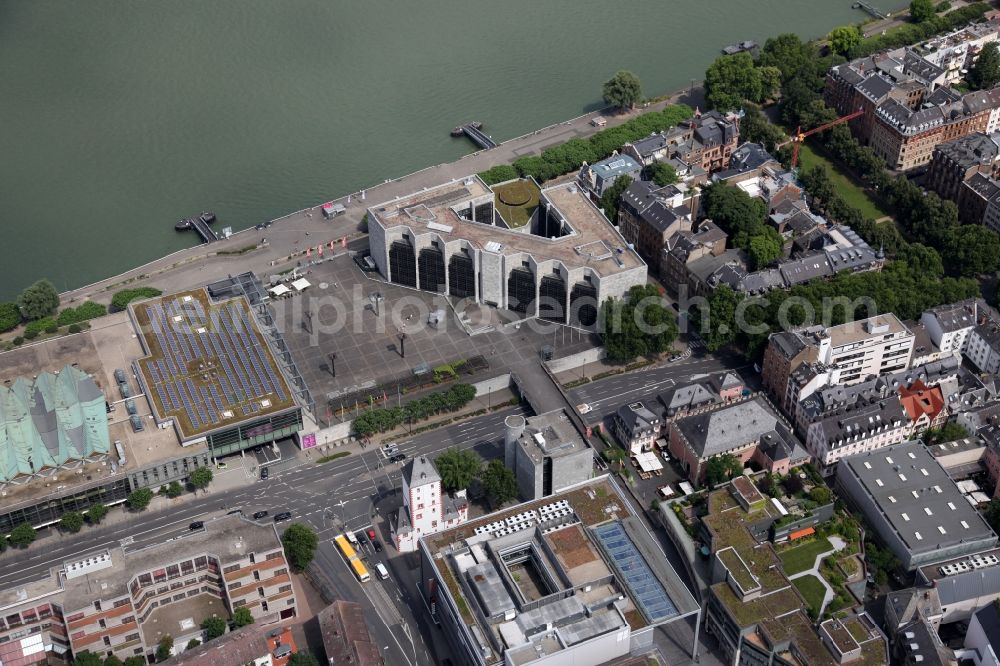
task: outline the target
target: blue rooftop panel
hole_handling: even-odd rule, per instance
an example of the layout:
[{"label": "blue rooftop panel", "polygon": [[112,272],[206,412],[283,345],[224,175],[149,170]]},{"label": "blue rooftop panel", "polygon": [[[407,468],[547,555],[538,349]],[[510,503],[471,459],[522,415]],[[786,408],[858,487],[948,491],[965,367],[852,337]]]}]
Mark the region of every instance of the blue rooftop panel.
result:
[{"label": "blue rooftop panel", "polygon": [[673,617],[679,614],[663,586],[656,577],[619,522],[612,522],[593,528],[593,533],[612,564],[621,576],[633,598],[650,622],[657,622]]}]

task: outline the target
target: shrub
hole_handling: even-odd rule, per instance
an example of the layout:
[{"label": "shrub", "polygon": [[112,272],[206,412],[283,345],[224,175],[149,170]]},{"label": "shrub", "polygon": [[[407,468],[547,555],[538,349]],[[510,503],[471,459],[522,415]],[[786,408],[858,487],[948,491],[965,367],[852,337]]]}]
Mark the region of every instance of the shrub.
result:
[{"label": "shrub", "polygon": [[60,312],[57,319],[58,326],[65,326],[82,322],[91,319],[105,315],[108,309],[103,305],[91,301],[87,301],[75,308],[67,308]]},{"label": "shrub", "polygon": [[161,290],[151,287],[138,287],[140,288],[127,289],[116,292],[113,296],[111,305],[114,310],[123,310],[133,300],[156,297],[162,294]]},{"label": "shrub", "polygon": [[511,165],[504,164],[495,166],[490,169],[479,173],[480,178],[488,185],[492,185],[514,179],[518,177],[518,171]]},{"label": "shrub", "polygon": [[20,324],[22,320],[21,312],[16,303],[10,302],[2,302],[0,305],[0,332],[5,332],[11,330]]},{"label": "shrub", "polygon": [[13,340],[13,344],[18,346],[24,343],[25,339],[24,337],[20,336],[16,336]]},{"label": "shrub", "polygon": [[31,330],[26,330],[24,334],[23,338],[27,340],[32,340],[38,337],[40,331],[33,329]]},{"label": "shrub", "polygon": [[80,325],[73,323],[75,324],[70,324],[68,328],[68,332],[71,334],[79,333],[82,330]]},{"label": "shrub", "polygon": [[55,322],[51,322],[45,327],[44,332],[48,334],[53,334],[58,332],[58,326]]},{"label": "shrub", "polygon": [[34,541],[37,535],[35,530],[30,523],[24,522],[13,528],[10,534],[10,541],[13,546],[18,547],[26,547]]}]

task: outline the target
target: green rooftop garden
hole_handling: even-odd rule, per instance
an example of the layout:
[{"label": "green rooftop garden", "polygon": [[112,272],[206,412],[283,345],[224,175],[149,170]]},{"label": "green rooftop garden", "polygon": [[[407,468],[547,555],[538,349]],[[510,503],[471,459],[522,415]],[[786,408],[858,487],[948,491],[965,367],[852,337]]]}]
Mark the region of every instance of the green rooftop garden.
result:
[{"label": "green rooftop garden", "polygon": [[822,553],[834,550],[827,537],[818,537],[804,544],[781,552],[779,556],[783,564],[786,575],[792,575],[810,569],[815,562],[816,557]]},{"label": "green rooftop garden", "polygon": [[808,574],[792,580],[792,582],[806,600],[812,617],[817,617],[822,607],[825,594],[825,588],[818,578],[812,574]]},{"label": "green rooftop garden", "polygon": [[719,552],[718,556],[733,577],[744,593],[748,592],[759,587],[759,583],[745,564],[742,562],[735,549],[730,548]]},{"label": "green rooftop garden", "polygon": [[538,208],[540,199],[540,189],[533,181],[526,179],[521,179],[494,187],[495,199],[494,204],[496,209],[511,228],[519,228],[525,226],[530,220],[534,212]]}]

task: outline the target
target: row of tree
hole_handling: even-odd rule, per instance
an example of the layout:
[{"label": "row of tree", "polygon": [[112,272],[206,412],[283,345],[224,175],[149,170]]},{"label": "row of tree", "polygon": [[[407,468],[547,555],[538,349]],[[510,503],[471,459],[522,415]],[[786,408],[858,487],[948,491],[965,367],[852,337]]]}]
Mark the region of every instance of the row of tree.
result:
[{"label": "row of tree", "polygon": [[441,478],[443,487],[449,491],[467,489],[474,481],[478,481],[493,507],[499,507],[517,497],[518,490],[516,478],[513,472],[505,466],[502,460],[495,459],[484,465],[482,458],[470,449],[451,448],[440,455],[434,462]]},{"label": "row of tree", "polygon": [[459,410],[475,398],[476,391],[473,386],[465,384],[457,384],[442,392],[437,392],[410,402],[398,407],[372,409],[363,413],[353,421],[353,433],[360,437],[368,437],[376,433],[388,431],[405,423],[411,423],[423,420],[435,415]]},{"label": "row of tree", "polygon": [[618,126],[601,130],[585,140],[578,138],[544,150],[540,155],[519,158],[510,165],[500,165],[478,174],[488,185],[520,177],[532,177],[540,183],[580,168],[584,162],[593,163],[609,156],[625,144],[673,127],[693,114],[692,108],[682,104],[669,105],[662,111],[652,111],[638,116]]},{"label": "row of tree", "polygon": [[602,304],[599,319],[599,326],[602,342],[606,349],[608,359],[617,362],[627,362],[639,357],[663,353],[669,349],[678,336],[678,329],[676,319],[668,307],[659,289],[652,284],[631,287],[624,299],[610,298]]}]

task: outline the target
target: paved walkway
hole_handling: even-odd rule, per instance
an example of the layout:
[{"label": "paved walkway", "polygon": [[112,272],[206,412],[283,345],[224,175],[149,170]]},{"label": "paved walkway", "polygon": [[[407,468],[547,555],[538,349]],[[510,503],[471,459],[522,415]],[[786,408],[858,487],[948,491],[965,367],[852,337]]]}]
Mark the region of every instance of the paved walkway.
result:
[{"label": "paved walkway", "polygon": [[[502,143],[495,149],[473,153],[453,162],[430,167],[398,179],[389,179],[361,193],[353,193],[334,200],[346,205],[347,211],[332,220],[324,220],[320,208],[321,202],[302,202],[313,206],[275,220],[271,227],[260,230],[252,228],[239,232],[228,239],[179,251],[117,276],[61,294],[64,303],[86,300],[108,303],[115,290],[140,286],[153,286],[172,293],[250,270],[264,277],[301,262],[306,264],[305,249],[345,238],[349,240],[365,237],[362,220],[368,206],[485,170],[496,165],[509,163],[522,156],[539,154],[542,150],[575,138],[587,137],[599,131],[588,121],[602,112],[594,112]],[[696,87],[678,92],[648,107],[623,114],[606,115],[608,128],[618,125],[645,112],[663,109],[666,105],[679,102],[704,107],[703,89]],[[222,255],[218,252],[236,252],[252,246],[258,248],[241,254]]]},{"label": "paved walkway", "polygon": [[790,581],[808,575],[812,575],[819,580],[825,589],[823,602],[817,616],[821,616],[827,604],[835,598],[835,593],[830,585],[818,571],[823,559],[844,549],[848,544],[838,536],[829,536],[828,540],[833,548],[816,556],[813,566],[811,568],[789,576]]}]

